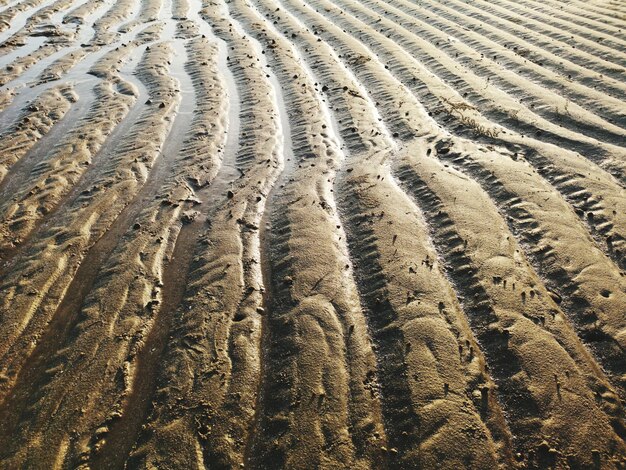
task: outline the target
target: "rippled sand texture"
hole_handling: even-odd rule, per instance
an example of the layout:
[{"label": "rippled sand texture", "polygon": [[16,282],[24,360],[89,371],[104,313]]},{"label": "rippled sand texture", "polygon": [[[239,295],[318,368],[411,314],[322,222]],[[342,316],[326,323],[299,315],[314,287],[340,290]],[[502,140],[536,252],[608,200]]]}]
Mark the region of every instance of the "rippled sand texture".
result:
[{"label": "rippled sand texture", "polygon": [[626,457],[626,2],[611,0],[0,0],[0,468],[327,469],[625,469]]}]

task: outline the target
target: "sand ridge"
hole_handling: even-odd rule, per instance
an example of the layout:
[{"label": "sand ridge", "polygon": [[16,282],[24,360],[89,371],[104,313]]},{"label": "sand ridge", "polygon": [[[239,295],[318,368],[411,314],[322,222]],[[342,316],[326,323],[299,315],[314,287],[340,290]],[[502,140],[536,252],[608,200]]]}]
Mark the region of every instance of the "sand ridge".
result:
[{"label": "sand ridge", "polygon": [[409,0],[0,0],[0,468],[526,468],[623,468],[626,463],[626,283],[626,109],[625,7],[617,1]]}]

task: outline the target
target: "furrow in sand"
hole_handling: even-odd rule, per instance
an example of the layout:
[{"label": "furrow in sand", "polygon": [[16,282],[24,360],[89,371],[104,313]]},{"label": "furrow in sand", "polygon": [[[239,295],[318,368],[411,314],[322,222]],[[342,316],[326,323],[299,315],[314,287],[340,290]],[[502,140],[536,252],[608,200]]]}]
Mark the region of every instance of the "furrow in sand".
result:
[{"label": "furrow in sand", "polygon": [[222,18],[220,10],[213,6],[202,11],[202,15],[209,19],[216,35],[228,44],[228,57],[225,61],[236,83],[240,106],[238,131],[229,126],[229,134],[239,140],[239,148],[228,145],[224,163],[205,197],[213,203],[208,214],[209,225],[192,266],[183,303],[173,314],[175,326],[169,339],[156,394],[154,409],[129,463],[130,467],[156,466],[232,467],[241,463],[255,413],[261,359],[260,346],[264,283],[261,267],[261,252],[259,230],[267,197],[283,167],[282,132],[275,93],[257,57],[250,39],[242,34],[235,34],[235,26]]},{"label": "furrow in sand", "polygon": [[163,0],[140,0],[140,8],[138,13],[134,19],[122,25],[118,28],[118,32],[125,33],[133,29],[139,24],[152,22],[159,20],[159,15],[163,6]]},{"label": "furrow in sand", "polygon": [[[622,16],[619,16],[620,13],[626,13],[626,8],[617,0],[592,0],[591,4],[601,3],[602,8],[615,14],[622,19],[626,19]],[[593,5],[596,6],[598,5]]]},{"label": "furrow in sand", "polygon": [[166,43],[160,43],[146,52],[138,70],[139,78],[146,83],[151,99],[163,103],[144,110],[140,119],[133,124],[129,132],[120,140],[117,150],[91,188],[83,192],[68,204],[50,223],[50,227],[40,231],[14,264],[15,269],[4,278],[1,288],[5,294],[2,299],[1,322],[3,369],[2,396],[10,388],[25,359],[37,344],[37,340],[45,330],[86,252],[105,232],[120,213],[131,201],[146,181],[155,161],[158,157],[180,99],[175,80],[168,76],[167,62],[172,48]]},{"label": "furrow in sand", "polygon": [[0,4],[3,9],[7,9],[20,3],[24,0],[0,0]]},{"label": "furrow in sand", "polygon": [[[362,52],[357,50],[351,50],[345,47],[341,47],[345,42],[342,43],[337,36],[333,36],[331,41],[335,46],[339,48],[340,52],[346,56],[350,57],[351,55],[358,54],[363,58]],[[368,83],[372,82],[371,77],[375,75],[379,78],[379,86],[385,83],[381,76],[381,70],[376,74],[372,73],[372,75],[365,75],[365,79]],[[384,94],[380,93],[380,94],[374,89],[374,95],[378,99],[379,97],[382,103],[385,98]],[[396,115],[390,118],[392,127],[396,127],[394,125],[399,118]],[[620,196],[620,192],[618,187],[613,195],[619,202]],[[620,279],[614,268],[610,268],[611,264],[609,262],[609,271],[611,271],[618,276],[614,279]],[[307,16],[305,11],[299,11],[300,17],[305,18]],[[330,35],[333,33],[332,28],[325,28],[326,33]],[[381,109],[385,110],[386,105],[381,103]],[[593,219],[594,217],[592,213],[589,217]],[[604,258],[604,262],[609,261]],[[541,185],[542,181],[537,183]]]},{"label": "furrow in sand", "polygon": [[[176,372],[178,363],[183,365],[181,371],[188,370],[184,364],[202,363],[201,357],[195,357],[199,351],[192,351],[193,344],[181,334],[186,328],[180,325],[181,317],[193,315],[186,302],[178,310],[171,312],[173,330],[169,336],[166,353],[158,380],[156,393],[153,398],[150,415],[127,464],[132,468],[153,464],[158,465],[177,464],[190,468],[204,468],[204,460],[201,443],[207,430],[199,427],[200,421],[192,415],[199,411],[196,406],[189,407],[176,405],[179,398],[196,400],[186,392],[193,387],[194,378],[184,372],[180,377]],[[215,143],[211,158],[217,158],[216,152],[221,154],[221,164],[206,191],[200,197],[207,200],[198,222],[212,224],[206,210],[212,215],[227,196],[227,192],[240,174],[235,170],[234,163],[239,135],[238,96],[235,88],[225,80],[230,78],[230,71],[225,66],[226,54],[215,45],[210,57],[205,48],[190,50],[191,57],[203,65],[210,64],[210,69],[201,69],[195,77],[193,72],[194,83],[199,83],[196,100],[199,104],[208,103],[219,113],[220,120],[211,127],[209,134]],[[191,283],[201,266],[197,260],[189,267],[193,270],[187,273],[187,283]],[[193,255],[206,251],[208,245],[206,237],[201,237],[203,247],[192,250]],[[189,331],[193,337],[194,326],[188,324]],[[193,299],[193,295],[186,293],[185,300]],[[208,83],[213,83],[213,87],[201,88]]]},{"label": "furrow in sand", "polygon": [[[383,58],[393,73],[403,75],[413,72],[413,88],[418,80],[430,83],[436,96],[449,89],[450,93],[446,105],[451,119],[456,114],[462,114],[466,126],[490,136],[505,134],[507,139],[522,141],[526,135],[576,151],[582,152],[587,156],[601,163],[618,177],[625,179],[626,166],[624,156],[626,149],[564,128],[543,118],[496,87],[490,85],[488,80],[479,78],[470,71],[460,72],[458,64],[420,37],[411,33],[394,22],[371,11],[364,4],[354,4],[341,0],[334,0],[335,7],[327,7],[323,10],[331,20],[342,26]],[[312,5],[328,4],[328,2],[315,0]],[[413,56],[423,58],[421,63]]]},{"label": "furrow in sand", "polygon": [[[483,136],[490,143],[499,144],[505,142],[527,157],[544,177],[551,181],[574,206],[578,215],[591,224],[594,236],[599,239],[610,255],[620,266],[624,267],[624,238],[625,228],[622,208],[624,191],[617,182],[581,157],[578,153],[565,151],[556,147],[531,138],[522,139],[510,133],[503,132],[496,135]],[[473,125],[477,123],[468,114],[468,106],[457,94],[458,103],[451,98],[442,97],[443,101],[454,105],[452,111],[460,123]],[[421,92],[419,95],[428,103],[428,96]],[[441,114],[433,106],[429,106],[436,115]],[[400,78],[410,84],[410,76]],[[485,130],[479,125],[476,131],[480,133]]]},{"label": "furrow in sand", "polygon": [[267,24],[265,31],[256,24],[262,20],[254,11],[234,2],[232,10],[248,31],[256,37],[276,73],[288,112],[292,153],[288,153],[288,168],[280,186],[267,201],[271,208],[266,228],[268,273],[264,351],[264,379],[260,393],[254,437],[248,448],[246,462],[266,468],[273,465],[292,466],[320,465],[359,468],[384,465],[386,459],[381,449],[386,443],[380,408],[375,358],[352,274],[343,231],[336,210],[333,194],[333,180],[343,156],[330,128],[330,120],[323,108],[314,80],[293,48]]},{"label": "furrow in sand", "polygon": [[[571,152],[531,139],[508,138],[509,134],[502,134],[487,141],[497,144],[508,143],[514,151],[512,158],[525,158],[535,166],[541,175],[552,183],[574,207],[579,217],[592,226],[593,235],[610,257],[624,267],[624,247],[626,228],[623,208],[624,202],[624,190],[615,180],[578,154]],[[421,107],[408,90],[389,77],[389,71],[362,45],[349,38],[346,34],[327,24],[318,25],[319,15],[306,8],[299,8],[294,1],[294,7],[302,20],[311,25],[312,29],[323,35],[344,58],[346,62],[363,83],[370,84],[369,91],[377,102],[392,132],[402,139],[409,139],[424,132],[424,112],[420,118]],[[429,99],[428,89],[418,87],[420,98]],[[414,75],[400,77],[410,86]],[[439,90],[434,84],[431,90]],[[457,107],[465,109],[461,102]]]},{"label": "furrow in sand", "polygon": [[[606,264],[607,260],[603,258],[603,262],[609,273],[612,272],[613,277],[613,281],[619,283],[620,278],[619,274],[615,269],[611,267],[610,262],[607,266]],[[620,193],[619,189],[617,187],[617,190],[614,190],[614,196],[617,196],[618,205],[624,204],[619,202],[620,199],[623,199],[623,195],[620,195]],[[577,271],[577,270],[574,266],[570,266],[570,279],[574,277],[574,273],[578,272]],[[614,325],[619,328],[618,329],[617,331],[614,331],[613,338],[617,338],[619,335],[619,331],[622,329],[618,327],[619,323],[619,321]],[[593,221],[594,216],[592,212],[589,216]],[[581,266],[578,266],[578,268],[582,268],[580,267],[585,266],[587,265],[583,262]],[[585,235],[581,235],[583,239],[587,238]],[[601,289],[597,289],[598,293],[599,293]],[[614,312],[619,311],[619,307],[616,311],[615,309]],[[541,187],[541,182],[537,182],[538,183]],[[561,213],[561,210],[556,212]],[[577,224],[573,226],[580,226]],[[620,354],[617,354],[618,358]],[[622,191],[621,191],[622,194],[624,192]],[[618,237],[616,238],[620,238],[622,237]],[[619,258],[619,255],[618,257],[615,258]],[[336,44],[336,42],[333,43]],[[615,313],[612,314],[615,315]],[[619,362],[619,360],[616,361]]]},{"label": "furrow in sand", "polygon": [[574,24],[556,14],[543,12],[541,8],[537,8],[536,3],[531,1],[521,2],[513,2],[509,0],[495,0],[489,4],[499,7],[509,15],[518,15],[524,19],[524,24],[527,29],[543,34],[553,39],[564,41],[575,41],[577,47],[607,61],[613,62],[623,68],[626,64],[626,57],[624,53],[625,40],[616,38],[612,39],[601,35],[589,28],[587,21],[584,25]]},{"label": "furrow in sand", "polygon": [[24,85],[18,79],[32,67],[48,58],[57,52],[63,47],[58,43],[45,43],[34,51],[27,54],[16,59],[10,64],[6,68],[0,75],[0,86],[9,88],[11,87]]},{"label": "furrow in sand", "polygon": [[[569,334],[569,338],[574,344],[577,348],[581,350],[583,355],[588,354],[584,350],[571,330],[568,330]],[[588,363],[588,367],[592,368],[594,371],[601,375],[599,371],[595,370],[598,368],[594,365],[593,359],[589,358],[585,359]],[[306,34],[300,29],[295,33],[298,38],[306,36]],[[279,15],[281,18],[285,15],[281,12],[280,14],[276,14],[274,18],[278,19]],[[619,417],[615,419],[616,426],[619,427],[620,421]],[[527,269],[529,273],[532,273],[532,269],[528,265]],[[275,9],[271,9],[272,11]]]},{"label": "furrow in sand", "polygon": [[[36,41],[37,37],[45,38],[45,43],[51,44],[58,43],[71,39],[74,36],[75,28],[61,24],[54,24],[53,17],[63,16],[61,14],[75,4],[75,0],[57,0],[44,6],[31,15],[26,18],[23,25],[16,31],[4,40],[2,40],[1,47],[3,55],[8,53],[25,45],[30,41]],[[79,3],[86,0],[78,0]],[[11,30],[6,33],[10,34]]]},{"label": "furrow in sand", "polygon": [[[21,418],[20,427],[24,441],[36,437],[42,445],[18,456],[24,463],[56,458],[67,440],[73,441],[63,456],[66,465],[73,467],[88,461],[91,466],[121,465],[132,442],[126,442],[103,460],[98,452],[105,442],[103,438],[125,412],[124,401],[134,394],[139,380],[132,374],[139,374],[142,383],[150,379],[138,363],[145,350],[154,351],[149,334],[162,326],[159,313],[166,312],[170,296],[165,293],[171,281],[165,274],[178,253],[177,237],[182,236],[181,221],[194,219],[192,206],[198,203],[195,193],[214,172],[219,144],[211,133],[215,126],[220,134],[219,118],[196,116],[185,142],[173,138],[163,147],[162,155],[152,169],[150,178],[107,231],[90,250],[75,275],[75,290],[70,287],[51,324],[12,392],[12,396],[32,403],[29,414],[14,413],[15,419]],[[182,113],[174,122],[171,133],[185,133],[191,120],[191,114]],[[169,60],[173,51],[166,49],[157,56],[163,64]],[[185,94],[183,104],[191,108],[194,101]],[[196,46],[210,49],[210,44],[201,43]],[[202,111],[215,111],[210,105]]]},{"label": "furrow in sand", "polygon": [[626,190],[607,174],[600,172],[587,161],[549,147],[540,152],[513,145],[511,159],[523,159],[531,163],[540,174],[554,186],[573,207],[576,213],[590,228],[591,233],[603,249],[621,269],[626,269]]},{"label": "furrow in sand", "polygon": [[40,85],[44,83],[60,80],[64,76],[91,53],[95,52],[95,51],[82,48],[80,49],[69,52],[57,60],[52,61],[39,75],[36,80],[36,84]]},{"label": "furrow in sand", "polygon": [[80,25],[84,24],[86,18],[100,8],[105,4],[105,0],[89,0],[84,3],[73,9],[66,14],[63,18],[62,22],[63,24],[70,23],[75,23]]},{"label": "furrow in sand", "polygon": [[101,45],[108,44],[114,41],[119,34],[117,31],[111,31],[115,26],[120,24],[131,16],[133,7],[136,2],[133,0],[116,0],[115,2],[105,14],[93,23],[93,28],[95,32],[94,38],[94,42]]},{"label": "furrow in sand", "polygon": [[[136,83],[141,90],[137,91],[131,83],[119,78],[123,76],[134,82],[122,69],[133,70],[128,58],[136,48],[159,37],[160,25],[147,28],[138,34],[132,42],[120,46],[92,59],[81,65],[85,72],[85,79],[82,72],[76,72],[81,77],[73,90],[79,97],[62,119],[32,147],[30,151],[10,168],[8,175],[0,185],[0,198],[9,201],[16,196],[31,177],[39,172],[49,157],[59,157],[55,151],[60,148],[63,137],[73,132],[77,135],[82,135],[76,124],[87,124],[90,112],[94,120],[107,118],[102,114],[95,114],[98,106],[94,99],[94,93],[100,80],[116,86],[117,90],[132,96],[143,92],[141,83]],[[117,142],[120,136],[126,132],[128,124],[133,122],[144,107],[135,105],[120,120],[96,153],[106,154],[113,142]],[[81,184],[74,185],[72,191],[66,194],[54,208],[39,219],[38,225],[43,226],[52,218],[57,208],[85,189],[91,188],[89,180],[81,179]],[[13,114],[19,113],[19,106],[29,107],[29,93],[20,97],[11,110],[6,111],[1,117],[9,122],[13,119],[19,119],[19,114],[13,118]],[[24,244],[23,240],[19,245],[4,250],[1,257],[5,265],[15,253],[18,247]],[[53,87],[44,85],[43,89]]]},{"label": "furrow in sand", "polygon": [[[568,291],[568,295],[562,295],[576,300],[569,302],[568,312],[574,309],[578,318],[587,307],[594,311],[601,311],[600,316],[605,315],[605,322],[600,321],[594,326],[602,331],[601,324],[612,333],[601,334],[592,326],[587,326],[585,337],[598,342],[599,348],[603,350],[602,356],[608,356],[604,363],[613,372],[617,375],[617,380],[621,382],[623,373],[623,355],[619,338],[623,335],[623,327],[620,319],[623,301],[620,297],[622,288],[616,287],[616,292],[608,302],[602,298],[607,296],[609,291],[601,287],[606,281],[607,285],[619,286],[621,282],[621,275],[603,254],[596,247],[590,247],[589,259],[580,259],[572,261],[574,252],[559,258],[552,264],[552,269],[557,270],[556,266],[567,266],[563,269],[568,273],[564,277],[570,281],[564,284],[563,275],[559,276],[556,271],[551,272],[552,285],[562,285],[561,295]],[[549,228],[545,227],[541,234],[546,243],[553,245],[560,233],[563,241],[575,232],[578,240],[589,240],[588,235],[576,221],[565,216],[572,213],[565,206],[557,208],[552,207],[557,219],[566,217],[566,221],[562,221]],[[623,192],[614,187],[612,194],[616,206],[608,206],[616,214],[615,208],[622,206]],[[527,181],[534,184],[528,188],[542,188],[549,193],[550,189],[540,180]],[[587,212],[581,217],[591,219],[594,231],[596,225],[602,228],[602,223],[594,222],[594,216],[593,212]],[[559,243],[556,250],[561,252],[565,249],[575,249],[576,244]],[[517,232],[533,237],[532,229],[527,227]],[[550,197],[554,204],[561,204],[561,199]],[[606,273],[609,278],[597,277],[598,272]],[[528,201],[532,204],[532,198],[522,196],[521,200]],[[464,161],[470,161],[470,157],[464,156],[458,157]],[[578,232],[570,230],[570,224],[578,228]],[[530,196],[544,197],[534,191]],[[547,217],[543,217],[545,224],[552,222]],[[621,254],[613,257],[620,263]],[[612,246],[608,255],[616,254]],[[533,242],[537,242],[538,235],[534,234]],[[493,188],[490,180],[485,186]],[[594,330],[598,339],[592,339]],[[612,226],[611,222],[605,221],[605,225]],[[476,155],[483,156],[482,152],[477,152]],[[607,316],[611,319],[606,324]],[[543,213],[550,209],[542,209]],[[615,239],[623,239],[619,235]],[[510,165],[517,165],[511,161]],[[525,169],[524,175],[529,171]],[[605,293],[604,297],[601,292]]]},{"label": "furrow in sand", "polygon": [[[10,86],[14,84],[22,86],[27,82],[30,75],[38,84],[60,78],[62,75],[82,61],[87,56],[92,57],[101,47],[113,42],[118,36],[96,27],[98,21],[86,26],[83,22],[63,21],[61,27],[52,32],[45,33],[46,39],[36,48],[28,45],[26,54],[17,57],[9,63],[0,78],[0,83]],[[27,39],[32,35],[39,36],[33,26],[26,26],[15,35],[8,49],[17,48],[41,38]],[[94,20],[106,6],[106,4],[89,5],[94,9],[83,20]],[[109,19],[118,20],[117,16],[113,16]],[[59,11],[54,15],[59,17]],[[87,1],[83,6],[91,3]]]},{"label": "furrow in sand", "polygon": [[[546,27],[531,19],[526,21],[522,15],[516,14],[513,9],[501,7],[494,2],[488,2],[484,0],[478,0],[471,2],[463,0],[466,5],[473,10],[478,8],[481,13],[476,17],[491,24],[496,25],[509,32],[551,53],[603,75],[614,78],[623,82],[624,78],[620,76],[620,71],[624,69],[623,56],[618,53],[616,58],[618,63],[614,63],[602,57],[596,49],[597,44],[588,42],[581,45],[576,41],[572,40],[571,34],[565,34],[554,28]],[[611,57],[616,55],[613,51],[609,51]]]},{"label": "furrow in sand", "polygon": [[[403,258],[397,253],[388,220],[378,222],[378,232],[365,243],[364,259],[357,263],[357,276],[365,279],[362,291],[379,357],[383,403],[391,449],[389,458],[405,465],[415,465],[421,462],[434,462],[437,458],[435,448],[448,437],[463,434],[452,419],[448,427],[442,425],[442,416],[463,414],[477,431],[474,438],[462,437],[468,444],[465,450],[449,455],[450,462],[469,461],[481,464],[507,459],[506,429],[497,404],[491,397],[492,408],[485,418],[489,425],[481,423],[480,398],[475,405],[469,397],[482,382],[489,384],[478,353],[470,359],[471,366],[459,365],[465,362],[455,338],[453,355],[443,348],[432,355],[439,367],[446,367],[444,357],[453,360],[455,373],[448,369],[430,387],[427,368],[422,368],[416,351],[428,349],[429,339],[420,335],[418,323],[430,324],[429,314],[436,315],[429,334],[443,345],[460,330],[462,348],[474,343],[471,334],[461,318],[455,316],[455,304],[448,285],[450,317],[444,314],[437,300],[425,307],[429,313],[417,311],[417,301],[410,308],[406,306],[407,293],[415,294],[411,288],[413,269],[398,268],[394,262]],[[308,48],[317,43],[314,37],[307,41],[308,35],[299,27],[297,37],[304,42],[302,47],[330,100],[330,107],[338,112],[338,129],[352,155],[346,162],[359,165],[358,177],[349,180],[353,186],[359,186],[360,191],[347,190],[347,183],[341,183],[342,194],[350,194],[349,201],[339,198],[344,206],[341,213],[354,214],[355,206],[346,207],[352,196],[362,198],[358,209],[380,207],[385,214],[390,211],[399,226],[404,224],[395,218],[406,212],[408,202],[395,186],[388,187],[384,180],[384,162],[392,147],[372,109],[359,87],[324,43],[314,49]],[[385,269],[394,269],[387,280],[382,271],[371,267],[381,246],[385,248],[390,261],[385,256]],[[368,237],[355,229],[360,220],[348,225],[348,234],[353,233],[352,247],[357,254],[363,246],[358,243]],[[392,291],[398,304],[374,304],[376,290],[384,294],[388,290]],[[419,228],[419,220],[412,219],[404,227],[405,241],[411,240]],[[446,378],[453,380],[458,394],[444,399]],[[437,278],[431,286],[428,279],[418,281],[425,284],[424,289],[436,291]],[[274,5],[263,3],[261,13],[277,11]],[[347,175],[358,173],[351,167],[339,180],[343,182]],[[432,403],[424,407],[411,405],[422,400]],[[414,427],[422,421],[426,423],[422,433]],[[399,319],[393,324],[393,308],[397,309]],[[427,234],[423,231],[423,245],[429,247]],[[266,46],[279,47],[278,41],[270,40]],[[373,189],[380,184],[386,189],[379,193]],[[390,192],[394,196],[393,203],[386,202]],[[290,20],[280,11],[281,22]],[[394,204],[401,204],[396,213],[393,209]],[[443,278],[438,278],[443,287],[447,285]],[[405,246],[408,255],[411,249],[416,247]],[[402,278],[398,285],[394,283],[396,278]],[[429,442],[428,437],[431,433],[435,435]],[[383,163],[382,170],[376,163]],[[362,134],[358,129],[367,129]]]},{"label": "furrow in sand", "polygon": [[[52,127],[49,132],[40,138],[26,154],[8,168],[7,175],[0,184],[0,198],[3,202],[0,207],[6,207],[18,199],[20,192],[30,185],[30,178],[45,162],[54,149],[58,148],[64,137],[76,126],[76,122],[85,119],[94,101],[94,92],[93,87],[95,80],[90,80],[76,86],[73,91],[78,96],[78,100],[73,104],[63,118]],[[4,271],[10,265],[12,260],[26,243],[32,231],[19,243],[11,244],[5,235],[11,235],[11,231],[3,233],[0,239],[4,244],[0,257]],[[53,215],[54,211],[47,214],[41,214],[41,218],[36,221],[36,226],[41,226]],[[21,103],[16,103],[18,109]]]},{"label": "furrow in sand", "polygon": [[[622,81],[606,76],[599,80],[599,74],[581,65],[574,63],[566,57],[554,53],[531,41],[532,35],[519,36],[510,32],[481,9],[460,0],[453,0],[447,5],[431,2],[424,4],[426,16],[434,14],[455,23],[467,24],[467,29],[478,33],[483,38],[480,42],[489,40],[502,45],[507,50],[512,51],[515,58],[527,67],[547,73],[551,70],[565,77],[572,83],[579,83],[588,89],[597,90],[600,97],[604,92],[619,99],[626,85]],[[412,14],[419,14],[420,9],[411,9]],[[502,61],[502,52],[499,50],[498,57]],[[419,18],[425,18],[421,14]],[[435,25],[439,22],[434,20]]]},{"label": "furrow in sand", "polygon": [[10,167],[22,158],[57,122],[63,118],[77,98],[70,85],[62,85],[45,91],[24,110],[16,123],[3,131],[4,136],[0,140],[0,184],[9,171]]},{"label": "furrow in sand", "polygon": [[[172,0],[172,18],[180,21],[187,20],[189,12],[190,5],[188,0]],[[181,25],[183,24],[178,24]]]},{"label": "furrow in sand", "polygon": [[3,32],[11,28],[11,23],[15,23],[16,16],[29,10],[34,9],[38,6],[45,2],[42,0],[24,0],[4,10],[0,14],[0,32]]},{"label": "furrow in sand", "polygon": [[53,16],[54,15],[67,10],[76,4],[80,5],[87,0],[56,0],[47,4],[33,14],[29,16],[23,28],[25,30],[31,31],[44,23],[49,23]]},{"label": "furrow in sand", "polygon": [[[495,28],[489,29],[471,17],[462,15],[462,11],[443,5],[434,5],[427,9],[404,0],[393,5],[377,1],[367,1],[367,5],[378,6],[377,11],[382,7],[391,9],[407,29],[424,37],[456,61],[475,72],[482,79],[488,78],[494,84],[545,118],[562,125],[578,123],[585,132],[604,132],[615,125],[626,128],[626,114],[621,99],[608,96],[605,92],[580,84],[572,74],[572,70],[561,67],[555,71],[553,63],[548,67],[524,57],[517,46],[509,42],[509,36]],[[626,85],[618,82],[614,94],[618,97],[626,91]],[[594,84],[598,83],[597,74],[586,73],[592,78]],[[463,26],[469,23],[473,28]],[[459,7],[464,4],[456,2]],[[592,110],[595,116],[588,113]]]},{"label": "furrow in sand", "polygon": [[[102,3],[87,2],[77,9],[88,6],[90,11],[74,12],[71,21],[61,20],[62,24],[73,23],[77,24],[73,42],[66,42],[66,47],[60,49],[49,57],[36,67],[22,71],[21,79],[21,86],[35,77],[34,83],[29,83],[30,89],[26,91],[22,90],[22,94],[32,92],[34,88],[44,83],[60,79],[79,63],[83,62],[95,62],[98,58],[98,47],[92,45],[95,34],[91,23],[104,12],[107,5]],[[82,67],[82,72],[86,73],[89,66]],[[60,14],[57,14],[54,21],[58,22]],[[28,50],[34,49],[28,44]],[[37,69],[42,69],[39,74]],[[73,73],[75,79],[77,74]]]},{"label": "furrow in sand", "polygon": [[0,90],[0,112],[5,110],[11,103],[16,94],[16,92],[14,88],[5,88],[4,90]]},{"label": "furrow in sand", "polygon": [[85,117],[70,131],[67,139],[58,143],[44,161],[37,163],[30,173],[29,181],[24,181],[18,192],[1,206],[0,239],[0,250],[6,253],[14,251],[17,246],[22,244],[37,227],[41,226],[42,221],[57,208],[62,206],[61,202],[91,164],[108,135],[123,118],[135,100],[136,91],[131,87],[126,87],[127,93],[118,93],[113,83],[107,81],[96,84],[94,92],[94,103]]},{"label": "furrow in sand", "polygon": [[[624,428],[622,404],[593,359],[585,349],[567,319],[526,260],[520,248],[492,202],[474,181],[448,168],[430,156],[425,142],[418,142],[406,149],[396,167],[398,176],[423,210],[439,252],[447,264],[448,273],[464,303],[469,320],[486,355],[489,370],[495,378],[516,442],[516,449],[529,466],[540,466],[549,464],[591,466],[598,457],[583,445],[593,436],[595,449],[608,468],[613,468],[624,453]],[[569,426],[570,416],[583,416],[584,426]],[[548,447],[544,448],[541,438],[546,440]]]},{"label": "furrow in sand", "polygon": [[[95,467],[117,467],[123,465],[143,431],[147,418],[156,406],[157,380],[162,372],[162,363],[171,335],[176,310],[182,307],[189,276],[202,234],[206,230],[206,214],[213,208],[212,183],[218,174],[224,153],[227,104],[227,100],[222,83],[217,71],[215,57],[217,49],[214,44],[199,39],[188,43],[188,60],[186,67],[191,77],[183,80],[185,84],[193,82],[197,105],[180,151],[182,159],[177,167],[178,174],[177,179],[186,181],[186,187],[191,189],[182,212],[176,221],[176,231],[180,226],[180,233],[170,242],[172,253],[166,258],[160,274],[161,281],[152,287],[152,301],[146,306],[157,315],[153,322],[143,335],[141,347],[126,360],[130,363],[130,370],[125,381],[125,389],[116,391],[119,413],[111,414],[100,427],[105,427],[107,432],[93,435],[92,441],[96,442],[92,462]],[[122,313],[133,309],[133,305],[126,305]],[[168,152],[175,153],[172,146]]]},{"label": "furrow in sand", "polygon": [[488,151],[468,153],[450,148],[449,143],[441,141],[436,144],[437,148],[449,150],[439,158],[460,168],[483,186],[496,204],[519,240],[523,243],[526,252],[540,274],[545,278],[551,296],[573,322],[579,334],[596,354],[602,364],[613,377],[623,396],[626,382],[625,348],[626,344],[626,320],[623,315],[626,305],[626,291],[624,275],[595,244],[588,231],[565,201],[525,162],[515,161],[506,152]]},{"label": "furrow in sand", "polygon": [[[29,44],[33,39],[25,41],[30,36],[46,36],[47,38],[39,48],[27,46],[28,53],[15,59],[7,68],[11,70],[5,74],[5,79],[9,85],[15,83],[21,86],[30,79],[35,79],[35,83],[39,85],[48,81],[57,80],[82,62],[90,62],[101,47],[113,42],[118,36],[96,26],[98,20],[108,7],[106,3],[90,0],[85,2],[62,18],[63,9],[59,7],[53,9],[54,15],[44,15],[42,20],[47,19],[53,24],[60,24],[54,31],[40,33],[34,25],[39,24],[33,21],[33,25],[27,25],[17,33],[11,43],[12,47],[17,47],[23,44]],[[111,14],[109,26],[113,25],[118,18],[112,10],[116,10],[114,5],[111,9]],[[135,38],[135,42],[139,40],[139,36],[146,36],[147,28]],[[82,71],[86,73],[87,67],[82,67]],[[132,31],[128,31],[126,35],[130,35]],[[154,23],[153,27],[161,26]],[[48,28],[45,22],[43,27]]]},{"label": "furrow in sand", "polygon": [[619,36],[624,25],[624,17],[620,22],[620,18],[615,15],[615,12],[610,12],[584,1],[577,0],[568,2],[567,4],[563,4],[556,0],[545,2],[554,8],[558,8],[564,13],[571,17],[580,18],[587,18],[598,24],[606,34],[616,35]]},{"label": "furrow in sand", "polygon": [[[626,23],[626,10],[620,9],[621,5],[616,2],[602,2],[602,5],[597,5],[588,2],[576,1],[571,4],[576,7],[584,13],[588,13],[592,12],[599,17],[602,21],[606,21],[616,25],[619,33]],[[580,4],[584,5],[584,8],[580,8]]]},{"label": "furrow in sand", "polygon": [[88,111],[66,135],[64,139],[57,143],[34,168],[28,172],[28,180],[23,182],[13,197],[0,206],[0,249],[4,251],[13,249],[18,245],[53,211],[62,205],[71,189],[76,185],[87,170],[94,163],[98,163],[101,148],[109,136],[135,103],[138,93],[135,87],[121,78],[112,67],[108,66],[112,60],[116,65],[128,58],[132,48],[123,48],[105,56],[90,69],[93,74],[104,79],[95,84],[93,92],[94,98]]},{"label": "furrow in sand", "polygon": [[[34,170],[49,154],[54,147],[58,145],[59,140],[74,126],[77,120],[84,118],[92,104],[94,80],[72,86],[70,96],[73,101],[63,116],[43,135],[37,141],[32,143],[24,154],[16,154],[20,159],[7,159],[6,173],[0,184],[0,200],[5,205],[18,194],[21,189],[28,184],[28,180]],[[30,109],[31,103],[21,97],[11,109],[7,111],[1,116],[6,123],[6,129],[10,129],[20,124],[25,109]],[[9,258],[8,252],[13,250],[4,250],[0,257],[5,264]],[[55,88],[51,86],[40,95],[53,92]],[[65,85],[59,85],[56,89],[64,89]],[[58,108],[63,110],[63,105]]]},{"label": "furrow in sand", "polygon": [[0,0],[0,443],[0,468],[596,468],[621,469],[626,461],[626,319],[626,75],[626,7],[616,0],[419,0]]},{"label": "furrow in sand", "polygon": [[620,35],[619,27],[615,27],[611,18],[607,17],[600,18],[591,12],[577,6],[572,1],[568,4],[562,4],[553,1],[549,1],[541,3],[536,1],[527,1],[528,5],[533,7],[537,11],[542,13],[544,18],[547,16],[551,16],[562,19],[570,27],[569,32],[573,29],[578,32],[581,27],[588,31],[587,36],[592,40],[610,45],[613,49],[622,50],[626,45],[626,43]]}]

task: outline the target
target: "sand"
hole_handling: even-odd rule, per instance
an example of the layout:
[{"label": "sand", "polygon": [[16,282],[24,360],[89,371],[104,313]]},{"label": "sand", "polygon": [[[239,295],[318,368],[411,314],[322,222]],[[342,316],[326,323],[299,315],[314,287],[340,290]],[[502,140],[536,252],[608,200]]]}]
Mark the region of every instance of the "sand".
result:
[{"label": "sand", "polygon": [[408,0],[0,0],[0,467],[5,468],[500,469],[623,469],[626,465],[626,81],[626,5],[618,1]]}]

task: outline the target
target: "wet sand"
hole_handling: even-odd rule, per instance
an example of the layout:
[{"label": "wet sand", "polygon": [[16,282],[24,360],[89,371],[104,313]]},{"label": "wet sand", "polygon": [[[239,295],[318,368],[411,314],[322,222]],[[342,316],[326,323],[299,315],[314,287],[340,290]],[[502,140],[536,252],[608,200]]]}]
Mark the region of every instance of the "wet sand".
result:
[{"label": "wet sand", "polygon": [[626,464],[626,123],[626,6],[619,1],[405,0],[0,0],[0,468],[323,468],[622,469]]}]

